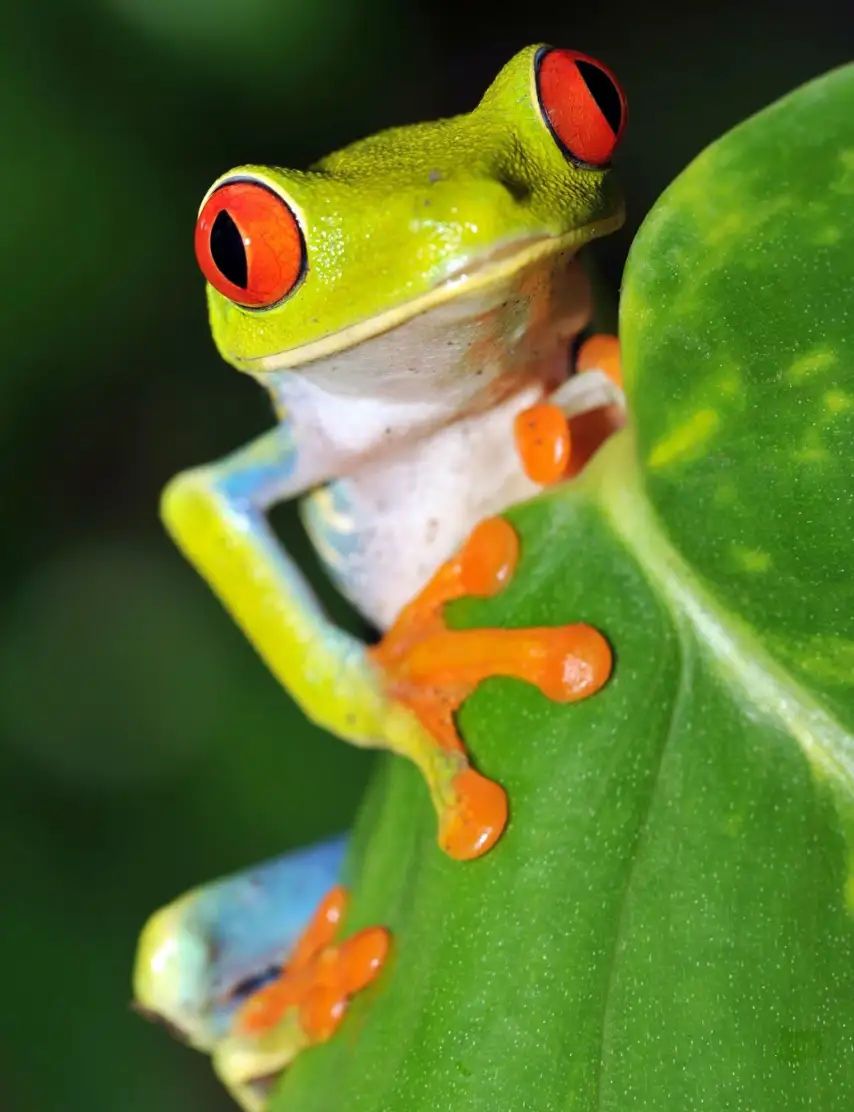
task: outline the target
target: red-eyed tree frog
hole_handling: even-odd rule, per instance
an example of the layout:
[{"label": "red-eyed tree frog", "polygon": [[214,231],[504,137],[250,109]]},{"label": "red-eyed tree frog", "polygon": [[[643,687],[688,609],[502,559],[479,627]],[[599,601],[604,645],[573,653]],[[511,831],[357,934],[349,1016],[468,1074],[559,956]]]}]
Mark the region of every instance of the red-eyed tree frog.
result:
[{"label": "red-eyed tree frog", "polygon": [[[441,610],[450,598],[500,591],[515,567],[519,543],[501,511],[575,472],[624,416],[615,339],[594,336],[570,368],[569,347],[589,323],[592,303],[578,248],[621,225],[624,209],[609,166],[627,120],[623,90],[605,65],[574,51],[534,45],[514,56],[469,115],[385,131],[328,156],[306,172],[240,165],[217,180],[202,201],[194,245],[205,278],[213,337],[223,359],[267,388],[278,420],[269,432],[220,461],[178,474],[163,492],[162,515],[172,537],[222,601],[281,683],[313,720],[354,745],[386,748],[408,757],[421,769],[436,808],[441,849],[461,861],[487,853],[504,830],[508,809],[502,787],[473,769],[453,723],[455,709],[485,676],[508,675],[528,680],[553,699],[571,701],[593,694],[609,679],[612,653],[602,635],[584,624],[550,629],[450,631]],[[212,1055],[216,1070],[246,1110],[262,1109],[271,1082],[304,1046],[331,1036],[353,995],[377,976],[391,939],[381,926],[335,943],[346,900],[340,881],[345,842],[336,839],[190,893],[151,917],[140,940],[134,982],[136,1004]],[[331,624],[267,523],[266,512],[276,502],[299,497],[309,535],[339,589],[384,636],[373,649]]]}]

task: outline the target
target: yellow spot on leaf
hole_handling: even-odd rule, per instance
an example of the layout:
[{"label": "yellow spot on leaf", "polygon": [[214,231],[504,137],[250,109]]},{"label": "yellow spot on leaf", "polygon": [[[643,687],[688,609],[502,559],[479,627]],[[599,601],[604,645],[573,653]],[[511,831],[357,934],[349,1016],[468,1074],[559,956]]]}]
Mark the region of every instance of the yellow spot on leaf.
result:
[{"label": "yellow spot on leaf", "polygon": [[771,557],[769,553],[737,545],[732,545],[731,554],[734,562],[740,570],[753,574],[765,573],[771,565]]},{"label": "yellow spot on leaf", "polygon": [[718,391],[723,395],[729,397],[736,397],[741,395],[743,388],[742,383],[738,369],[733,368],[726,371],[717,379],[715,384]]},{"label": "yellow spot on leaf", "polygon": [[788,655],[811,677],[821,682],[848,686],[854,684],[854,641],[834,635],[816,634],[806,639],[789,651]]},{"label": "yellow spot on leaf", "polygon": [[826,392],[824,396],[824,405],[829,414],[838,414],[850,410],[854,405],[854,399],[851,395],[840,389],[834,389]]},{"label": "yellow spot on leaf", "polygon": [[814,374],[828,369],[835,363],[837,358],[835,353],[826,349],[819,349],[804,355],[795,360],[790,366],[787,373],[789,379],[794,383],[800,382]]},{"label": "yellow spot on leaf", "polygon": [[849,873],[845,888],[845,901],[849,913],[854,914],[854,860],[849,864]]},{"label": "yellow spot on leaf", "polygon": [[727,481],[719,484],[714,493],[714,501],[717,506],[722,507],[728,507],[737,503],[738,499],[738,491],[737,487],[734,483]]},{"label": "yellow spot on leaf", "polygon": [[842,167],[839,176],[830,183],[830,189],[834,192],[845,195],[854,194],[854,149],[841,150],[838,157]]},{"label": "yellow spot on leaf", "polygon": [[725,832],[731,836],[738,836],[743,832],[744,824],[744,816],[740,813],[733,813],[727,817],[724,826]]},{"label": "yellow spot on leaf", "polygon": [[696,412],[684,423],[664,437],[652,450],[648,458],[648,465],[652,468],[660,468],[675,462],[697,457],[707,442],[717,430],[720,424],[720,419],[716,410],[704,409]]},{"label": "yellow spot on leaf", "polygon": [[825,225],[817,230],[813,237],[812,241],[815,246],[832,246],[840,241],[842,234],[838,226],[832,225]]},{"label": "yellow spot on leaf", "polygon": [[706,230],[705,241],[707,245],[714,246],[729,238],[740,236],[743,232],[747,222],[745,213],[743,209],[737,209],[726,214],[724,218],[717,221]]},{"label": "yellow spot on leaf", "polygon": [[811,445],[803,448],[797,451],[794,457],[796,462],[810,464],[814,464],[828,461],[829,455],[827,449],[819,445]]},{"label": "yellow spot on leaf", "polygon": [[723,195],[724,180],[718,175],[714,190],[706,189],[706,208],[708,209],[710,197],[716,197],[716,212],[706,211],[702,217],[706,226],[704,241],[707,246],[719,246],[729,241],[748,238],[756,235],[764,225],[776,219],[794,203],[792,197],[784,193],[765,201],[756,200],[749,206],[745,207],[734,194],[732,179],[728,182],[727,197]]},{"label": "yellow spot on leaf", "polygon": [[795,460],[800,463],[812,464],[825,462],[830,458],[830,454],[817,431],[811,428],[807,432],[800,445],[793,454]]}]

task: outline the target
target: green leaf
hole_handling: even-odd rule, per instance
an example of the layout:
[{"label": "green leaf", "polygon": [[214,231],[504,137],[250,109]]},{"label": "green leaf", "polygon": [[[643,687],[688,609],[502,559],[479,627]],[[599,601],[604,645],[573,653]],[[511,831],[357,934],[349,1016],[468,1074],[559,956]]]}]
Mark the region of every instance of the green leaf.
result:
[{"label": "green leaf", "polygon": [[338,1036],[297,1060],[273,1100],[272,1112],[456,1112],[849,1109],[854,1107],[854,899],[850,835],[854,789],[854,609],[852,605],[854,389],[854,66],[813,82],[737,128],[698,158],[662,197],[638,236],[627,271],[620,329],[635,427],[612,440],[581,480],[512,513],[523,540],[524,566],[501,598],[455,607],[460,623],[522,626],[586,620],[605,631],[616,651],[615,676],[601,695],[572,707],[557,707],[520,682],[489,680],[464,706],[460,724],[480,766],[508,788],[513,818],[505,837],[487,858],[462,866],[441,857],[423,784],[404,761],[388,760],[364,807],[353,857],[355,901],[347,928],[386,922],[396,937],[393,961],[377,984],[355,1002]]}]

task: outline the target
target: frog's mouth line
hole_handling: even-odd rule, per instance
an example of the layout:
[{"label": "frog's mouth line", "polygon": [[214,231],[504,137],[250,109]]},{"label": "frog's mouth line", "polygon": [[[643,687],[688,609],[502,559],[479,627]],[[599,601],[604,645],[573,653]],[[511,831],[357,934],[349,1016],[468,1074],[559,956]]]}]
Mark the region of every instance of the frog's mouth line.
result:
[{"label": "frog's mouth line", "polygon": [[477,293],[501,282],[532,263],[552,255],[576,251],[594,239],[603,237],[621,226],[625,215],[622,207],[618,212],[602,220],[562,236],[533,238],[505,246],[468,265],[465,270],[451,275],[426,293],[367,320],[359,322],[303,345],[267,355],[249,358],[230,356],[230,361],[237,369],[260,378],[267,374],[321,360],[389,331],[405,322],[458,296]]}]

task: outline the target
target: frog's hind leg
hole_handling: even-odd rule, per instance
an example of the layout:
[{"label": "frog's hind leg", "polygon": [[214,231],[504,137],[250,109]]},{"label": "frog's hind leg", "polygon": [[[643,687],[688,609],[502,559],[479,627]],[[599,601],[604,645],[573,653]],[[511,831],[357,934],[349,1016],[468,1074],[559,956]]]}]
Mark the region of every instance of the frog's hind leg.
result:
[{"label": "frog's hind leg", "polygon": [[134,975],[135,1005],[139,1011],[167,1025],[186,1042],[211,1054],[216,1072],[247,1112],[262,1108],[271,1082],[302,1049],[330,1037],[342,1018],[350,998],[377,977],[389,946],[388,932],[382,927],[369,928],[336,943],[347,905],[347,891],[341,884],[341,869],[346,848],[345,838],[336,838],[283,856],[193,890],[151,916],[139,939]]},{"label": "frog's hind leg", "polygon": [[248,1112],[263,1109],[274,1081],[302,1049],[329,1040],[343,1020],[351,998],[371,984],[382,970],[390,945],[390,933],[383,927],[369,927],[339,942],[334,941],[349,900],[345,888],[337,886],[327,893],[295,946],[273,979],[249,994],[235,1016],[230,1034],[216,1046],[213,1057],[215,1071]]},{"label": "frog's hind leg", "polygon": [[277,976],[283,962],[296,947],[327,893],[339,885],[347,840],[342,836],[285,854],[248,869],[192,889],[150,916],[138,941],[133,977],[135,1004],[142,1011],[164,1021],[192,1045],[207,1051],[227,1034],[244,999],[260,985]]}]

